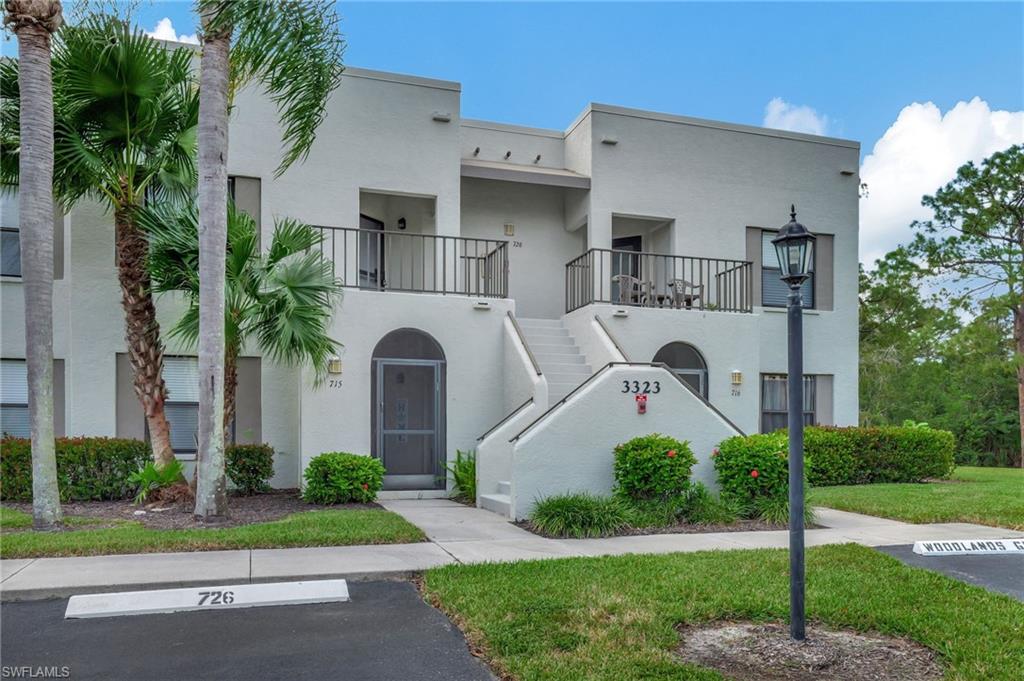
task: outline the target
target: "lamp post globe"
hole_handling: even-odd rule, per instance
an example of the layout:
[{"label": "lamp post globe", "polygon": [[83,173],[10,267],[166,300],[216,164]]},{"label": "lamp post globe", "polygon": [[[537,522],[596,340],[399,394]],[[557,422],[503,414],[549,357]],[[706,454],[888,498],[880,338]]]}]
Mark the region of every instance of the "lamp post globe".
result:
[{"label": "lamp post globe", "polygon": [[779,230],[778,235],[771,241],[774,245],[780,268],[780,278],[792,287],[801,285],[810,275],[812,263],[814,245],[816,237],[796,220],[796,213],[795,206],[791,205],[791,220]]},{"label": "lamp post globe", "polygon": [[801,287],[810,276],[815,236],[796,220],[795,206],[791,206],[791,220],[780,229],[777,237],[773,239],[780,268],[780,278],[789,285],[790,290],[787,301],[788,335],[787,417],[789,447],[788,458],[789,490],[790,617],[790,635],[793,640],[805,640],[804,479],[803,437],[803,398],[802,325],[803,307]]}]

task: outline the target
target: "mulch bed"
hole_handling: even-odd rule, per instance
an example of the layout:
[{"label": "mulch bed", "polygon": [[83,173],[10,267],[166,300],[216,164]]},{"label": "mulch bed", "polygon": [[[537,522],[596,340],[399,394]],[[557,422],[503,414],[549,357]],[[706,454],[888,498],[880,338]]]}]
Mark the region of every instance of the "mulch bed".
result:
[{"label": "mulch bed", "polygon": [[799,642],[790,640],[788,626],[784,624],[716,623],[706,626],[688,626],[680,628],[681,644],[677,651],[680,658],[686,662],[714,669],[731,679],[739,681],[817,681],[823,679],[834,681],[872,681],[894,679],[905,681],[929,681],[943,678],[943,670],[934,651],[910,640],[879,635],[826,629],[819,626],[808,627],[806,640]]},{"label": "mulch bed", "polygon": [[[641,528],[629,527],[608,536],[629,536],[671,534],[691,534],[731,532],[785,530],[789,526],[771,524],[761,520],[751,519],[741,519],[729,524],[705,524],[677,523],[672,525]],[[528,519],[514,523],[518,526],[540,536],[551,538],[564,538],[539,531]],[[805,529],[817,529],[823,526],[813,524],[808,524]]]},{"label": "mulch bed", "polygon": [[[168,503],[155,502],[136,505],[130,501],[88,501],[84,502],[64,502],[62,506],[65,516],[75,516],[92,518],[102,521],[97,523],[65,526],[64,531],[85,530],[116,526],[118,521],[134,521],[153,529],[189,529],[212,526],[196,521],[193,515],[194,504],[191,500]],[[216,523],[215,527],[232,527],[277,520],[294,513],[328,509],[337,510],[357,510],[382,509],[378,504],[345,504],[334,506],[319,506],[310,504],[302,500],[297,489],[277,489],[269,492],[248,496],[229,496],[229,516],[225,521]],[[32,514],[31,502],[5,502],[5,506]]]}]

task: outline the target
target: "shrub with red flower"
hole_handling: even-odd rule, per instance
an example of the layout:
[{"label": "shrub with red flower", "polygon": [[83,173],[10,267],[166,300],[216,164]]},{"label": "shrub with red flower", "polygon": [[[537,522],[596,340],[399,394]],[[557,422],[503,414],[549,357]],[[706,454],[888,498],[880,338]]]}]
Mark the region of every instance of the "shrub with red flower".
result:
[{"label": "shrub with red flower", "polygon": [[759,476],[759,471],[756,469],[755,469],[750,472],[751,477],[756,478]]}]

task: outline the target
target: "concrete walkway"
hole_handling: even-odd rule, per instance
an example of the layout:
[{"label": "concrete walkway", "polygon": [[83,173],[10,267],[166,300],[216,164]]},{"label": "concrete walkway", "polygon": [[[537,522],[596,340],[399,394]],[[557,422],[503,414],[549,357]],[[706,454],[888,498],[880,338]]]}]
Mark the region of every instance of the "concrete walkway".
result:
[{"label": "concrete walkway", "polygon": [[[440,499],[383,501],[382,506],[399,514],[425,531],[430,541],[416,544],[142,554],[63,558],[9,559],[0,561],[0,598],[5,601],[40,599],[88,592],[338,577],[353,579],[402,578],[444,564],[510,561],[545,558],[787,547],[787,530],[769,531],[653,535],[577,540],[558,540],[539,537],[505,521],[494,513]],[[853,542],[869,546],[903,545],[920,540],[1024,537],[1024,532],[963,523],[920,525],[827,509],[818,509],[818,523],[825,527],[806,531],[807,546]]]}]

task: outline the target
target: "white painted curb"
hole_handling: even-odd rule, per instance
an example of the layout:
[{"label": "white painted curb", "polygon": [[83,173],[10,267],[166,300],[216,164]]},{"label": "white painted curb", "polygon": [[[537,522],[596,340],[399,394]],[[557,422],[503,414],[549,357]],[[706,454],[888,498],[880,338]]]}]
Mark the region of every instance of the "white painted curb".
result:
[{"label": "white painted curb", "polygon": [[78,595],[70,597],[64,618],[88,618],[204,610],[216,610],[267,606],[339,602],[346,602],[350,600],[346,579],[332,579],[273,583],[246,584]]}]

